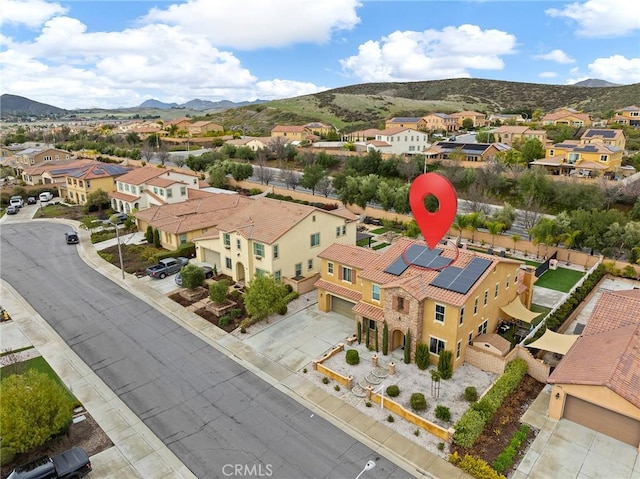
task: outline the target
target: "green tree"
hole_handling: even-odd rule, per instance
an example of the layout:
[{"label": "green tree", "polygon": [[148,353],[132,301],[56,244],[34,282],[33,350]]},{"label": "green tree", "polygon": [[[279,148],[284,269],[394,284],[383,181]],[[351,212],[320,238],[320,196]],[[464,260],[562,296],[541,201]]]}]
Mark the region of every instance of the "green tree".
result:
[{"label": "green tree", "polygon": [[451,378],[453,373],[453,355],[452,351],[448,350],[440,351],[438,363],[437,370],[440,374],[441,378],[446,380]]},{"label": "green tree", "polygon": [[495,242],[495,236],[499,234],[504,230],[505,226],[503,223],[496,221],[490,221],[485,224],[488,230],[492,237],[492,247],[494,246]]},{"label": "green tree", "polygon": [[180,272],[183,287],[193,290],[203,285],[205,278],[204,272],[202,268],[194,264],[189,263],[182,268]]},{"label": "green tree", "polygon": [[96,220],[95,217],[91,216],[84,216],[80,221],[80,227],[83,229],[88,230],[90,234],[93,232],[94,224]]},{"label": "green tree", "polygon": [[28,370],[25,374],[8,376],[1,381],[0,386],[2,400],[0,404],[0,434],[3,446],[11,447],[20,453],[26,452],[45,443],[51,436],[63,431],[71,425],[73,403],[65,390],[55,381],[45,374],[36,370]]},{"label": "green tree", "polygon": [[462,123],[462,128],[466,130],[472,130],[474,127],[474,122],[472,118],[465,118]]},{"label": "green tree", "polygon": [[385,357],[388,353],[389,341],[389,332],[388,325],[386,321],[385,320],[383,326],[382,347],[382,352]]},{"label": "green tree", "polygon": [[404,355],[403,359],[405,364],[409,364],[411,360],[411,330],[409,329],[406,334],[405,339],[404,351]]},{"label": "green tree", "polygon": [[325,175],[325,171],[319,164],[313,164],[308,166],[304,169],[302,177],[300,181],[300,185],[305,188],[310,189],[315,196],[315,190],[318,183]]},{"label": "green tree", "polygon": [[517,242],[521,239],[521,236],[518,234],[512,234],[511,237],[514,246],[513,247],[513,252],[515,255],[516,251],[516,246]]},{"label": "green tree", "polygon": [[466,215],[467,219],[467,229],[471,231],[472,235],[471,242],[475,242],[475,233],[478,229],[484,225],[484,219],[483,215],[477,212],[473,212],[475,213],[470,213]]},{"label": "green tree", "polygon": [[153,229],[151,225],[148,225],[146,230],[145,237],[146,240],[148,244],[153,244],[154,240],[154,233]]},{"label": "green tree", "polygon": [[209,168],[209,174],[208,181],[209,185],[215,188],[224,188],[226,185],[226,172],[223,164],[218,164]]},{"label": "green tree", "polygon": [[577,236],[581,234],[581,230],[573,230],[565,232],[561,236],[561,240],[567,250],[567,263],[570,263],[570,258],[571,250],[575,244]]},{"label": "green tree", "polygon": [[88,194],[86,200],[84,207],[85,212],[96,211],[100,212],[104,209],[109,208],[110,203],[108,193],[101,189],[99,189],[94,192]]},{"label": "green tree", "polygon": [[524,143],[520,151],[523,159],[527,164],[532,161],[545,157],[545,151],[544,147],[542,143],[539,139],[535,138],[531,138]]},{"label": "green tree", "polygon": [[160,248],[161,246],[160,236],[160,232],[158,229],[154,229],[153,243],[156,248]]},{"label": "green tree", "polygon": [[257,320],[267,319],[269,315],[278,311],[281,307],[286,305],[285,297],[288,293],[285,284],[276,280],[270,275],[265,274],[263,275],[257,275],[250,283],[244,296],[245,307],[248,314],[253,318]]},{"label": "green tree", "polygon": [[228,280],[223,279],[212,283],[209,287],[209,296],[210,300],[219,305],[225,303],[227,298],[230,284]]},{"label": "green tree", "polygon": [[548,247],[553,244],[559,241],[559,236],[560,234],[557,222],[552,218],[542,217],[532,229],[531,232],[534,244],[545,244],[545,251],[544,256],[546,257],[548,253]]},{"label": "green tree", "polygon": [[452,227],[458,231],[458,235],[456,240],[456,244],[460,244],[461,237],[462,231],[467,229],[469,225],[469,221],[466,215],[458,213],[456,214],[453,222]]}]

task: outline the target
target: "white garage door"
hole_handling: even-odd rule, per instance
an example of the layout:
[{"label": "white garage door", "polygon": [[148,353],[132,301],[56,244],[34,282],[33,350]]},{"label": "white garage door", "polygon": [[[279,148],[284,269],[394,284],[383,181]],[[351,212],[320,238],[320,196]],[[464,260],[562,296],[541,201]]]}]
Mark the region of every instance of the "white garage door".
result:
[{"label": "white garage door", "polygon": [[204,262],[212,266],[216,265],[216,266],[219,271],[220,267],[220,254],[217,252],[204,248],[203,249],[203,262]]},{"label": "white garage door", "polygon": [[575,397],[568,395],[565,404],[563,417],[567,419],[636,447],[640,444],[640,421],[634,419]]},{"label": "white garage door", "polygon": [[331,310],[335,312],[355,320],[355,314],[351,310],[355,305],[355,303],[335,296],[331,296]]}]

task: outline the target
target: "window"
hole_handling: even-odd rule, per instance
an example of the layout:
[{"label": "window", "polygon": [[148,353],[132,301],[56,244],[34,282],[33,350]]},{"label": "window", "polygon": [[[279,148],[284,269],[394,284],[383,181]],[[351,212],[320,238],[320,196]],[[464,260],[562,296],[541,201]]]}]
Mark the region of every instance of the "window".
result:
[{"label": "window", "polygon": [[430,339],[429,347],[430,353],[431,353],[435,355],[439,355],[439,353],[445,349],[446,345],[446,343],[442,340],[438,338],[431,336]]},{"label": "window", "polygon": [[404,298],[400,296],[398,296],[397,299],[397,308],[395,308],[399,311],[404,311]]},{"label": "window", "polygon": [[308,262],[307,266],[308,270],[312,270],[313,268],[313,259],[308,259]]},{"label": "window", "polygon": [[380,286],[377,284],[372,284],[372,299],[375,301],[380,301]]},{"label": "window", "polygon": [[232,265],[231,258],[227,257],[225,257],[225,266],[227,269],[231,269],[232,267]]},{"label": "window", "polygon": [[549,149],[549,156],[552,157],[554,156],[555,152],[552,148],[550,151]]},{"label": "window", "polygon": [[342,275],[341,279],[346,282],[352,283],[352,280],[353,272],[351,268],[341,267]]},{"label": "window", "polygon": [[310,236],[310,245],[311,247],[315,247],[320,245],[320,233],[315,233]]},{"label": "window", "polygon": [[[153,193],[157,195],[159,192],[157,187],[153,187]],[[128,187],[127,190],[128,192]]]},{"label": "window", "polygon": [[295,277],[301,277],[302,275],[302,263],[297,263],[295,266]]},{"label": "window", "polygon": [[172,198],[172,191],[171,189],[167,189],[166,192],[166,197],[168,198]]},{"label": "window", "polygon": [[608,155],[601,155],[600,158],[600,162],[607,162],[608,160]]},{"label": "window", "polygon": [[182,196],[186,196],[187,189],[186,186],[181,186],[180,189],[180,195]]},{"label": "window", "polygon": [[281,281],[281,272],[282,271],[278,270],[274,272],[274,279],[277,281]]},{"label": "window", "polygon": [[476,315],[478,311],[478,309],[479,297],[476,297],[474,301],[474,307],[473,314]]},{"label": "window", "polygon": [[500,282],[496,283],[495,287],[494,298],[498,298],[499,292],[499,283]]},{"label": "window", "polygon": [[85,195],[83,194],[81,194],[81,201],[84,202],[85,200]]},{"label": "window", "polygon": [[230,235],[227,233],[223,233],[223,243],[226,248],[230,248]]},{"label": "window", "polygon": [[346,225],[343,225],[342,228],[342,235],[346,235]]},{"label": "window", "polygon": [[265,271],[263,269],[257,268],[256,269],[256,277],[260,278],[265,276]]},{"label": "window", "polygon": [[241,242],[240,238],[236,238],[236,248],[239,250],[241,250]]},{"label": "window", "polygon": [[279,244],[278,246],[277,244],[273,246],[273,255],[274,259],[278,259],[279,257]]},{"label": "window", "polygon": [[472,345],[473,341],[473,334],[474,333],[470,332],[468,338],[468,344],[471,345]]},{"label": "window", "polygon": [[337,228],[336,226],[336,237],[339,237],[341,234],[341,229],[339,225]]},{"label": "window", "polygon": [[488,320],[485,320],[483,323],[482,322],[478,328],[478,335],[485,334],[486,334],[488,326]]},{"label": "window", "polygon": [[440,323],[444,323],[445,321],[445,306],[443,305],[436,304],[435,307],[435,321]]},{"label": "window", "polygon": [[79,180],[78,185],[79,187],[83,187],[84,185],[82,180]]},{"label": "window", "polygon": [[459,320],[459,324],[460,326],[464,324],[464,314],[465,310],[464,305],[461,309],[460,307]]},{"label": "window", "polygon": [[314,215],[312,215],[312,222],[315,222],[316,220],[316,216]]},{"label": "window", "polygon": [[254,242],[253,245],[253,251],[255,256],[260,257],[264,257],[264,245],[261,243]]},{"label": "window", "polygon": [[185,244],[187,241],[187,235],[185,234],[181,234],[180,237],[180,244]]},{"label": "window", "polygon": [[483,306],[486,306],[488,303],[488,299],[489,291],[487,290],[486,289],[484,293]]},{"label": "window", "polygon": [[508,289],[509,288],[510,280],[510,275],[507,275],[505,283],[505,289]]},{"label": "window", "polygon": [[334,273],[334,266],[333,262],[328,262],[327,265],[327,272],[329,275],[333,275]]},{"label": "window", "polygon": [[[89,189],[90,187],[90,181],[86,180],[86,188]],[[135,191],[134,192],[135,194]]]},{"label": "window", "polygon": [[461,341],[458,341],[456,345],[456,359],[460,359],[461,349]]},{"label": "window", "polygon": [[375,320],[369,319],[369,328],[371,331],[375,331],[376,329],[376,324],[377,324]]}]

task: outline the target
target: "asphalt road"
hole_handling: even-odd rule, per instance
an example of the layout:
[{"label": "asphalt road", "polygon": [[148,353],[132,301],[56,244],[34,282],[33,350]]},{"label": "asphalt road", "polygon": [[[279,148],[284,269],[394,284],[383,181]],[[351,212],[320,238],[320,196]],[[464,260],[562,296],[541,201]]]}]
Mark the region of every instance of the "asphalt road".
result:
[{"label": "asphalt road", "polygon": [[66,245],[64,241],[66,226],[42,222],[2,224],[0,257],[3,277],[30,303],[67,343],[157,436],[200,478],[225,477],[230,469],[224,465],[241,465],[240,473],[233,477],[312,478],[354,478],[359,474],[367,461],[373,459],[377,464],[374,471],[364,473],[362,477],[391,478],[412,476],[393,464],[242,367],[176,324],[161,313],[89,267],[79,257],[75,246]]}]

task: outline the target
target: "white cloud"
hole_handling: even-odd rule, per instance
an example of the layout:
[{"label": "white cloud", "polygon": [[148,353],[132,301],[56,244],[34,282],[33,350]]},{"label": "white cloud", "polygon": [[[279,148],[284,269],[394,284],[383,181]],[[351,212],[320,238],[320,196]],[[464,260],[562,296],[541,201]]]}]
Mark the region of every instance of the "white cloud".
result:
[{"label": "white cloud", "polygon": [[640,3],[636,0],[589,0],[585,2],[577,2],[566,5],[561,9],[551,8],[544,11],[547,15],[554,17],[567,18],[577,23],[578,28],[576,33],[581,36],[588,37],[613,37],[629,35],[640,28]]},{"label": "white cloud", "polygon": [[426,30],[422,32],[408,31],[397,31],[377,41],[371,40],[360,45],[356,55],[340,60],[343,70],[365,82],[411,81],[447,78],[470,77],[469,69],[499,70],[504,68],[504,63],[500,56],[515,53],[516,39],[513,35],[497,30],[482,30],[479,26],[466,24],[458,27],[447,27],[442,30]]},{"label": "white cloud", "polygon": [[587,66],[593,78],[603,79],[614,83],[629,84],[640,82],[640,57],[628,59],[620,55],[614,55],[607,58],[598,58]]},{"label": "white cloud", "polygon": [[573,63],[576,61],[570,57],[563,51],[559,49],[555,49],[545,54],[536,55],[534,58],[536,59],[552,61],[558,63],[565,64],[569,63]]},{"label": "white cloud", "polygon": [[555,78],[559,75],[558,74],[557,72],[545,71],[547,72],[540,72],[538,75],[539,78]]},{"label": "white cloud", "polygon": [[54,16],[63,14],[67,12],[67,8],[57,3],[50,3],[43,0],[2,0],[0,20],[0,25],[5,24],[23,25],[32,28],[39,27],[47,20]]},{"label": "white cloud", "polygon": [[252,49],[283,46],[298,43],[327,43],[334,32],[351,29],[360,22],[355,9],[360,6],[359,0],[278,0],[276,3],[262,0],[238,0],[226,9],[207,0],[192,0],[185,3],[172,5],[165,9],[154,8],[140,20],[144,23],[160,22],[170,25],[182,26],[186,31],[204,36],[217,46],[224,46],[242,49]]},{"label": "white cloud", "polygon": [[256,82],[255,96],[249,100],[264,99],[268,100],[270,99],[289,98],[316,93],[322,91],[329,89],[328,87],[318,86],[312,83],[304,82],[300,82],[288,80],[274,79],[275,80],[262,81]]}]

